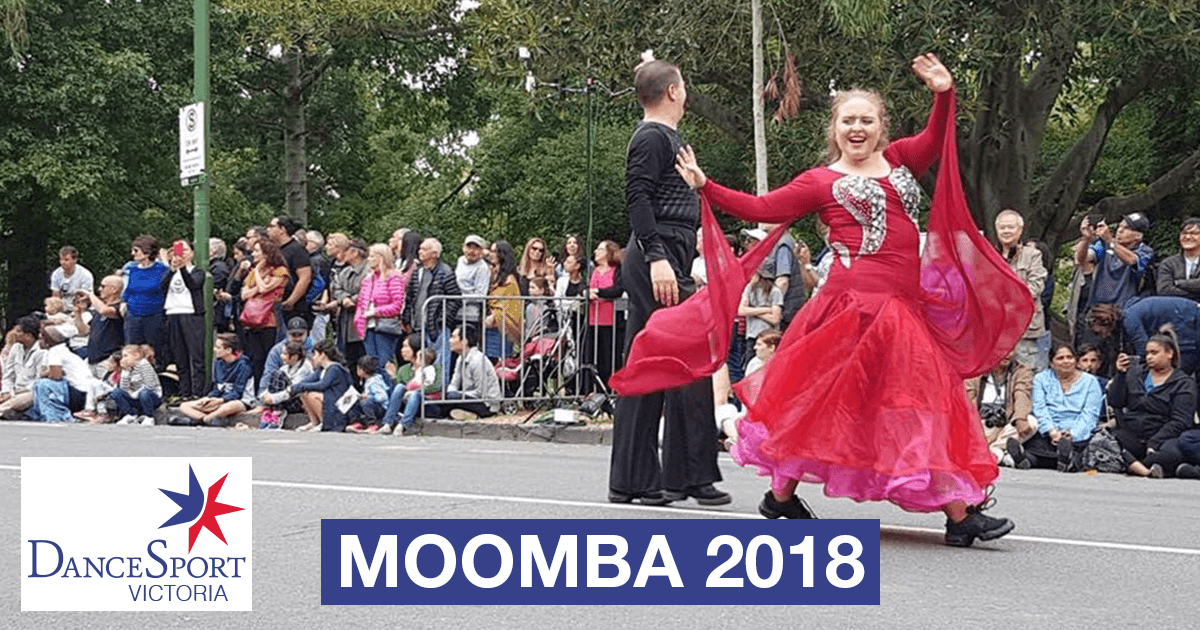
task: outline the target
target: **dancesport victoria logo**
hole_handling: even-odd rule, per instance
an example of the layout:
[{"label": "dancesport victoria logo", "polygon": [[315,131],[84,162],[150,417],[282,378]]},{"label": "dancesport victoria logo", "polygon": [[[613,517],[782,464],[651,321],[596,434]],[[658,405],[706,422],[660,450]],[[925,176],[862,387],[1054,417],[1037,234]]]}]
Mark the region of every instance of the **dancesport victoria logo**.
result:
[{"label": "dancesport victoria logo", "polygon": [[21,547],[22,611],[112,611],[151,610],[248,611],[252,609],[251,458],[22,458],[22,524]]}]

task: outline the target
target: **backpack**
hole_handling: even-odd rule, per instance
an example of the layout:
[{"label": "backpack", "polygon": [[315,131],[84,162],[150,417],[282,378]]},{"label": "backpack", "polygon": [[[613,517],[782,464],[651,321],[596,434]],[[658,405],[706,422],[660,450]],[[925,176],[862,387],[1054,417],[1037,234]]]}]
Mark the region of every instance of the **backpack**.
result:
[{"label": "backpack", "polygon": [[303,299],[306,304],[313,304],[326,288],[326,284],[324,278],[314,270],[309,287]]},{"label": "backpack", "polygon": [[1122,455],[1123,450],[1118,441],[1106,430],[1101,430],[1094,434],[1084,452],[1082,459],[1082,470],[1096,470],[1100,472],[1117,473],[1125,473],[1127,466]]}]

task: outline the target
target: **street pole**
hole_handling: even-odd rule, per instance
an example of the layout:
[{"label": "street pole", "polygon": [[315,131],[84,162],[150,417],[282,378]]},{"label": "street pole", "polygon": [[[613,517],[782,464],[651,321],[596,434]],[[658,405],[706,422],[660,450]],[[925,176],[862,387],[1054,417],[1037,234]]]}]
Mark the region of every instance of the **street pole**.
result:
[{"label": "street pole", "polygon": [[[210,233],[209,210],[210,180],[206,164],[205,171],[200,174],[198,183],[194,188],[194,249],[197,265],[204,273],[205,366],[211,365],[213,358],[213,305],[214,297],[212,276],[209,272],[209,250],[208,241]],[[210,0],[194,0],[194,102],[203,103],[203,152],[206,162],[210,161],[210,132],[209,75],[210,37],[209,28]]]}]

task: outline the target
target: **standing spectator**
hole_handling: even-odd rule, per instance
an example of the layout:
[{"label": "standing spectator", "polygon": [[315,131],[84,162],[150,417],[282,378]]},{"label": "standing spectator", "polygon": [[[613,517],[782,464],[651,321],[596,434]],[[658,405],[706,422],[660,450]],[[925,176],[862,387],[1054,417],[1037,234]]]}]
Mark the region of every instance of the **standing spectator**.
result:
[{"label": "standing spectator", "polygon": [[[253,401],[252,369],[249,361],[239,350],[236,335],[224,333],[218,335],[214,343],[214,356],[211,388],[205,397],[182,403],[178,411],[185,419],[172,419],[171,424],[207,425],[217,427],[227,425],[227,419],[247,410]],[[270,241],[262,240],[260,246]]]},{"label": "standing spectator", "polygon": [[[618,258],[619,247],[614,241],[604,240],[599,243],[594,252],[594,267],[589,283],[589,304],[588,329],[584,344],[585,363],[593,364],[601,380],[606,384],[614,369],[616,363],[615,310],[614,300],[624,293],[624,288],[618,282],[619,265]],[[590,382],[588,385],[584,391],[590,391]]]},{"label": "standing spectator", "polygon": [[155,259],[157,252],[154,237],[143,235],[134,239],[131,251],[133,260],[124,266],[125,286],[122,298],[125,305],[124,332],[125,344],[148,344],[154,347],[156,356],[161,363],[166,354],[163,330],[165,291],[161,282],[169,271],[168,267]]},{"label": "standing spectator", "polygon": [[1146,344],[1144,365],[1127,354],[1121,354],[1116,361],[1117,373],[1108,388],[1108,402],[1117,412],[1117,426],[1114,436],[1121,446],[1129,474],[1159,478],[1174,472],[1180,462],[1172,457],[1179,452],[1160,451],[1166,442],[1178,437],[1193,424],[1197,392],[1195,381],[1179,370],[1180,350],[1172,332],[1167,330],[1150,338]]},{"label": "standing spectator", "polygon": [[234,267],[227,257],[226,243],[222,240],[214,237],[209,239],[208,243],[209,251],[209,272],[213,280],[213,293],[214,297],[213,310],[213,326],[216,333],[233,331],[230,310],[224,307],[229,303],[222,299],[223,295],[228,295],[225,290]]},{"label": "standing spectator", "polygon": [[[577,298],[583,295],[586,289],[586,280],[583,273],[580,255],[571,254],[565,257],[562,263],[564,270],[557,280],[554,292],[555,297]],[[559,302],[560,319],[577,334],[579,330],[578,314],[581,309],[577,308],[578,303],[573,300],[563,300]]]},{"label": "standing spectator", "polygon": [[744,347],[753,348],[759,335],[769,330],[779,330],[782,314],[783,296],[778,286],[773,283],[769,266],[765,264],[755,272],[750,282],[743,291],[737,314],[746,317],[746,330]]},{"label": "standing spectator", "polygon": [[[321,252],[325,248],[326,240],[321,233],[315,230],[307,230],[305,234],[306,249],[310,255],[310,263],[314,272],[314,280],[319,277],[321,286],[328,288],[331,284],[332,262]],[[314,318],[311,333],[314,342],[325,338],[329,323],[329,313],[318,310],[313,306],[317,303],[323,303],[325,299],[325,290],[310,305],[314,311]]]},{"label": "standing spectator", "polygon": [[[1154,253],[1151,247],[1142,242],[1144,232],[1150,228],[1149,218],[1140,213],[1132,213],[1122,219],[1114,235],[1103,221],[1094,228],[1081,229],[1083,238],[1076,247],[1075,255],[1076,263],[1081,266],[1087,263],[1094,263],[1096,267],[1087,305],[1089,309],[1095,305],[1108,304],[1122,306],[1138,292],[1138,286]],[[1097,241],[1088,245],[1093,235]]]},{"label": "standing spectator", "polygon": [[[281,216],[271,220],[267,228],[267,235],[279,248],[286,265],[288,273],[288,280],[283,299],[279,307],[282,312],[279,323],[296,315],[303,317],[311,324],[313,317],[310,305],[304,298],[310,286],[314,281],[311,257],[304,244],[297,241],[295,236],[300,227],[293,219]],[[282,337],[284,332],[280,329],[278,337]]]},{"label": "standing spectator", "polygon": [[384,366],[395,356],[402,332],[399,316],[404,309],[406,276],[394,268],[390,248],[385,244],[379,243],[371,246],[367,258],[367,270],[358,295],[355,322],[356,330],[363,337],[366,354],[376,358],[380,366]]},{"label": "standing spectator", "polygon": [[335,432],[344,432],[348,415],[338,407],[338,400],[352,387],[352,378],[350,372],[341,363],[341,357],[332,341],[327,339],[314,346],[312,361],[316,371],[305,380],[291,387],[289,393],[300,394],[301,401],[309,422],[297,430],[304,432],[326,431]]},{"label": "standing spectator", "polygon": [[100,295],[89,294],[90,306],[92,317],[88,323],[88,334],[87,357],[94,376],[101,379],[107,371],[103,363],[124,346],[124,329],[120,306],[120,297],[124,287],[123,277],[116,275],[111,275],[103,278],[100,283]]},{"label": "standing spectator", "polygon": [[78,264],[79,254],[75,247],[68,245],[60,248],[59,253],[60,266],[52,272],[50,283],[51,292],[53,296],[65,299],[74,295],[79,291],[84,291],[90,294],[94,292],[94,281],[92,273],[86,268]]},{"label": "standing spectator", "polygon": [[336,242],[343,267],[335,274],[331,288],[331,298],[337,317],[335,329],[338,350],[349,361],[356,361],[366,354],[362,336],[358,331],[354,320],[357,309],[357,301],[363,278],[367,272],[366,255],[368,250],[361,240],[350,240],[343,237]]},{"label": "standing spectator", "polygon": [[[450,382],[445,393],[444,402],[425,404],[430,413],[444,414],[448,411],[460,410],[478,417],[489,417],[496,414],[502,394],[498,376],[493,366],[478,348],[478,335],[460,325],[455,328],[450,336],[450,343],[453,351],[461,356]],[[450,413],[456,419],[462,419],[467,416],[457,413]]]},{"label": "standing spectator", "polygon": [[110,399],[115,403],[119,419],[116,424],[132,424],[153,425],[155,412],[162,403],[162,389],[159,377],[145,355],[144,346],[128,345],[123,348],[120,361],[119,386],[110,392]]},{"label": "standing spectator", "polygon": [[818,253],[815,266],[806,274],[806,285],[812,283],[809,287],[811,292],[810,299],[815,296],[817,292],[824,284],[829,275],[835,256],[834,249],[829,242],[830,227],[816,216],[815,221],[816,229],[823,242],[823,248]]},{"label": "standing spectator", "polygon": [[39,345],[40,323],[36,316],[30,315],[21,318],[5,336],[4,358],[0,373],[0,416],[12,412],[23,412],[31,406],[33,401],[32,391],[33,385],[39,377],[44,358],[44,349]]},{"label": "standing spectator", "polygon": [[[1091,288],[1096,266],[1094,262],[1085,262],[1081,264],[1076,259],[1072,280],[1069,286],[1069,295],[1066,316],[1071,338],[1077,347],[1082,347],[1083,335],[1087,328],[1087,304],[1090,298]],[[1079,227],[1081,235],[1075,246],[1077,248],[1086,243],[1085,248],[1097,241],[1095,230],[1104,220],[1102,215],[1086,215],[1082,220]]]},{"label": "standing spectator", "polygon": [[450,373],[451,362],[449,336],[450,329],[457,320],[460,306],[459,289],[454,272],[446,263],[439,261],[442,250],[441,244],[437,239],[429,238],[422,241],[418,251],[419,265],[415,267],[407,286],[402,321],[408,330],[423,337],[426,347],[436,347],[443,373]]},{"label": "standing spectator", "polygon": [[576,256],[578,261],[586,261],[587,270],[585,275],[590,275],[592,264],[591,260],[586,257],[581,240],[576,234],[568,234],[565,239],[563,248],[560,255],[559,260],[555,265],[555,271],[556,277],[560,278],[566,272],[565,265],[565,261],[568,256]]},{"label": "standing spectator", "polygon": [[556,278],[554,266],[550,257],[544,240],[538,237],[532,237],[527,243],[523,251],[518,270],[523,295],[527,293],[528,280],[535,277],[543,277],[553,284]]},{"label": "standing spectator", "polygon": [[166,296],[164,304],[168,342],[179,380],[179,394],[184,401],[201,397],[206,390],[204,356],[205,333],[203,292],[205,280],[204,272],[192,264],[194,252],[189,242],[182,240],[176,240],[169,256],[170,272],[163,277],[161,283]]},{"label": "standing spectator", "polygon": [[487,245],[482,237],[473,234],[466,237],[462,247],[463,255],[458,258],[455,270],[456,279],[464,299],[461,311],[463,322],[479,331],[483,321],[483,307],[490,288],[491,276],[488,263],[483,259]]},{"label": "standing spectator", "polygon": [[276,307],[283,298],[288,275],[287,265],[277,245],[270,238],[257,241],[253,251],[256,263],[244,280],[241,292],[243,307],[241,317],[246,343],[245,353],[252,368],[252,374],[256,383],[261,381],[268,352],[276,341],[278,324]]},{"label": "standing spectator", "polygon": [[[802,277],[802,269],[796,258],[797,243],[786,227],[782,236],[776,244],[773,253],[764,262],[763,267],[774,274],[774,283],[784,297],[781,307],[781,317],[778,327],[780,331],[786,331],[788,324],[804,303],[806,298],[806,290]],[[779,228],[777,224],[761,223],[758,227],[766,232]]]},{"label": "standing spectator", "polygon": [[1200,218],[1193,218],[1184,219],[1179,236],[1181,253],[1166,258],[1160,263],[1157,281],[1157,293],[1162,296],[1172,296],[1183,297],[1200,302]]},{"label": "standing spectator", "polygon": [[520,342],[522,309],[521,301],[517,298],[521,293],[516,269],[515,256],[510,244],[502,239],[494,244],[495,258],[491,273],[488,305],[488,313],[484,321],[484,353],[488,358],[495,359],[512,356],[514,345]]},{"label": "standing spectator", "polygon": [[394,266],[400,269],[402,260],[401,255],[403,240],[404,236],[411,230],[402,227],[395,230],[389,239],[388,244],[393,253],[394,261]]},{"label": "standing spectator", "polygon": [[1122,324],[1130,345],[1137,355],[1144,357],[1145,344],[1151,336],[1165,325],[1172,326],[1181,350],[1180,368],[1187,374],[1195,376],[1200,364],[1200,304],[1187,297],[1158,296],[1134,297],[1127,303],[1122,315]]},{"label": "standing spectator", "polygon": [[403,235],[401,236],[399,253],[395,265],[402,273],[410,274],[421,264],[419,259],[420,251],[423,241],[419,233],[411,230],[403,230]]},{"label": "standing spectator", "polygon": [[231,271],[225,284],[217,292],[217,298],[228,319],[228,327],[237,334],[240,344],[245,347],[244,329],[240,321],[240,316],[242,309],[242,301],[240,295],[245,279],[253,265],[253,255],[247,240],[240,237],[234,244]]},{"label": "standing spectator", "polygon": [[1013,209],[1005,209],[998,214],[995,220],[995,227],[1000,253],[1009,266],[1030,291],[1035,305],[1035,312],[1025,333],[1016,348],[1015,359],[1018,363],[1031,367],[1035,373],[1044,370],[1048,365],[1048,356],[1042,352],[1039,343],[1050,334],[1045,325],[1042,296],[1048,274],[1042,258],[1042,253],[1034,243],[1022,243],[1024,218]]},{"label": "standing spectator", "polygon": [[1062,343],[1053,345],[1051,365],[1053,369],[1042,371],[1033,380],[1033,413],[1037,420],[1037,431],[1022,444],[1017,437],[1008,437],[1007,450],[1016,468],[1055,468],[1062,472],[1073,472],[1079,470],[1080,459],[1096,428],[1104,402],[1104,393],[1095,377],[1079,369],[1074,350],[1068,345]]}]

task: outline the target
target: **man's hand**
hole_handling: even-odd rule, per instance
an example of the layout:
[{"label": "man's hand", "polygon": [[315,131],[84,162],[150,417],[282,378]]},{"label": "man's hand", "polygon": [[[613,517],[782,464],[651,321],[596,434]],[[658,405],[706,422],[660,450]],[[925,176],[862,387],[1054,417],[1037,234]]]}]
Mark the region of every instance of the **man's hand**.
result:
[{"label": "man's hand", "polygon": [[1125,373],[1131,364],[1131,357],[1124,353],[1118,354],[1115,365],[1116,370],[1121,373]]},{"label": "man's hand", "polygon": [[669,261],[664,259],[655,261],[650,264],[650,274],[655,300],[665,306],[673,306],[679,302],[679,288],[674,272]]}]

